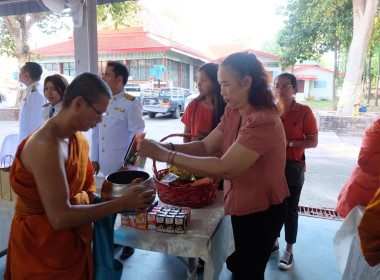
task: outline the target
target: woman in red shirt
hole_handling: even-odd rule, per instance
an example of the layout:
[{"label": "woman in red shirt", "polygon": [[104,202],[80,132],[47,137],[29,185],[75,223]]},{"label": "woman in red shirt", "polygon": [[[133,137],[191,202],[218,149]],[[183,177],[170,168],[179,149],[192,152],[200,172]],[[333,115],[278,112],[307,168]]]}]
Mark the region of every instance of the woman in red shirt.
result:
[{"label": "woman in red shirt", "polygon": [[202,140],[217,126],[220,121],[220,119],[224,112],[225,104],[221,94],[221,88],[217,80],[218,64],[212,63],[206,63],[199,68],[198,73],[198,84],[199,96],[190,102],[183,115],[181,121],[185,124],[184,133],[187,134],[196,135],[196,137],[184,137],[184,143],[196,140]]},{"label": "woman in red shirt", "polygon": [[[279,102],[283,107],[283,112],[281,119],[285,130],[287,146],[286,151],[286,163],[285,174],[290,194],[288,201],[288,209],[285,222],[285,239],[287,243],[286,249],[283,256],[278,265],[282,269],[289,269],[293,263],[293,245],[296,241],[298,226],[298,205],[300,196],[304,181],[305,163],[305,155],[304,150],[307,148],[313,148],[317,146],[318,142],[318,130],[316,120],[310,108],[295,101],[295,95],[298,90],[296,77],[292,74],[288,73],[282,73],[274,79],[274,87],[275,95]],[[280,246],[277,239],[271,252],[277,252]]]}]

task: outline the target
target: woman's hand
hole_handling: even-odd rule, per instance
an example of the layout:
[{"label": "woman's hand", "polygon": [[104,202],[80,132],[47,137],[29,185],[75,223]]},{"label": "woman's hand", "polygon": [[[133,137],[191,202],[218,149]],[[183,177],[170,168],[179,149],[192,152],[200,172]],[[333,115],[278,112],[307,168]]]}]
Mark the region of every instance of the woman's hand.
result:
[{"label": "woman's hand", "polygon": [[139,156],[148,157],[161,162],[166,162],[168,158],[168,155],[170,151],[158,142],[151,140],[146,139],[142,139],[138,144],[137,149],[137,153]]}]

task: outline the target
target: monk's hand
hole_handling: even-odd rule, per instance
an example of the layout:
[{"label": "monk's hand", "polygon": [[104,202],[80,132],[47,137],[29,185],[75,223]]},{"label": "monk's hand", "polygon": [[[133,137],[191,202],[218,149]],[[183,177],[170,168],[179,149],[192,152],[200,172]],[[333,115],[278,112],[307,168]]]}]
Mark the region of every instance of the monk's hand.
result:
[{"label": "monk's hand", "polygon": [[98,174],[100,170],[100,166],[98,162],[97,161],[93,161],[92,164],[94,170],[94,174],[96,175]]},{"label": "monk's hand", "polygon": [[157,192],[153,189],[145,191],[144,191],[143,187],[139,186],[133,186],[128,189],[124,192],[122,196],[123,200],[123,209],[126,210],[140,212],[144,211],[148,208],[152,206],[155,199],[156,193]]},{"label": "monk's hand", "polygon": [[158,142],[151,140],[145,139],[141,139],[138,144],[137,149],[137,154],[140,156],[144,157],[148,157],[158,161],[164,162],[166,161],[168,156],[169,150],[167,149],[162,145]]}]

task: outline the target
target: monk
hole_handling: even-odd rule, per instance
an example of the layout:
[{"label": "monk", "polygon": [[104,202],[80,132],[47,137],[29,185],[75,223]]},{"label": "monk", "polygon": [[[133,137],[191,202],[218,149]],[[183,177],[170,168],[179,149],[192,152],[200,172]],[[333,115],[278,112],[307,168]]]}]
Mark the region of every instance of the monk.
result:
[{"label": "monk", "polygon": [[380,216],[380,188],[375,195],[366,208],[358,227],[358,231],[360,239],[360,247],[365,259],[370,266],[374,266],[380,263],[380,222],[379,224]]},{"label": "monk", "polygon": [[139,186],[130,188],[120,197],[114,200],[97,204],[92,204],[96,196],[92,165],[88,155],[89,146],[85,137],[80,131],[86,131],[102,121],[102,117],[107,108],[111,96],[110,89],[98,76],[90,73],[83,73],[73,80],[68,88],[63,100],[63,106],[56,116],[50,119],[21,143],[17,151],[15,160],[10,172],[11,185],[17,195],[14,218],[11,226],[5,274],[5,279],[93,279],[93,264],[90,244],[92,239],[92,223],[107,216],[124,210],[141,211],[151,206],[155,196],[154,191],[145,191]]}]

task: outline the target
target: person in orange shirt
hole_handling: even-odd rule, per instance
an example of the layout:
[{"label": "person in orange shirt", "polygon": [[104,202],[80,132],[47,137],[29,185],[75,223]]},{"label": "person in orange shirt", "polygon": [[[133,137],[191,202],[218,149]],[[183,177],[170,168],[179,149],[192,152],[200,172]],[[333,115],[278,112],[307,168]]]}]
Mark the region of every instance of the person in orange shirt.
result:
[{"label": "person in orange shirt", "polygon": [[380,190],[379,188],[375,195],[368,204],[363,215],[358,227],[358,231],[360,240],[360,247],[364,257],[367,262],[370,266],[377,266],[380,262],[380,222],[379,224],[380,216]]},{"label": "person in orange shirt", "polygon": [[62,108],[55,117],[48,120],[37,130],[20,144],[10,172],[11,185],[17,195],[14,218],[12,223],[8,247],[5,279],[93,279],[93,263],[91,249],[92,231],[92,223],[114,213],[126,210],[141,211],[151,206],[155,196],[153,191],[145,191],[139,186],[129,188],[120,198],[97,204],[92,204],[96,197],[96,190],[93,175],[93,168],[88,156],[89,147],[86,138],[80,131],[86,131],[101,121],[111,96],[109,88],[98,76],[90,73],[82,73],[70,84],[64,97]]},{"label": "person in orange shirt", "polygon": [[[298,88],[296,77],[290,73],[282,73],[274,79],[274,87],[275,95],[279,102],[283,107],[283,112],[281,116],[282,123],[285,131],[287,143],[286,154],[286,161],[285,174],[290,194],[288,201],[288,208],[284,225],[286,245],[286,249],[283,256],[278,264],[280,269],[290,269],[293,263],[293,245],[296,241],[298,228],[298,205],[304,181],[305,163],[305,149],[317,147],[318,141],[318,132],[317,123],[312,111],[309,107],[296,102],[295,98]],[[279,250],[279,244],[277,239],[272,250],[273,253]]]},{"label": "person in orange shirt", "polygon": [[353,208],[358,205],[366,206],[379,188],[380,184],[380,144],[379,146],[380,138],[380,116],[377,116],[376,118],[366,130],[363,136],[361,147],[357,163],[352,172],[348,180],[343,187],[339,194],[336,208],[335,211],[345,218]]}]

